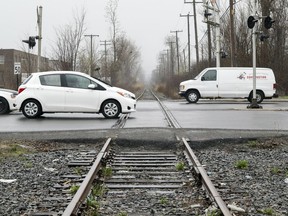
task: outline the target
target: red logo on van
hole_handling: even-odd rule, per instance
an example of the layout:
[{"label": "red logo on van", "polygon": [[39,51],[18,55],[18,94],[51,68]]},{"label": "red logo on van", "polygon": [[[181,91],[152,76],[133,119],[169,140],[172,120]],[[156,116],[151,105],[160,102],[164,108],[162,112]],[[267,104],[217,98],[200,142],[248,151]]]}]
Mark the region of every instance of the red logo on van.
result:
[{"label": "red logo on van", "polygon": [[245,80],[246,72],[244,72],[240,74],[237,78],[241,80]]}]

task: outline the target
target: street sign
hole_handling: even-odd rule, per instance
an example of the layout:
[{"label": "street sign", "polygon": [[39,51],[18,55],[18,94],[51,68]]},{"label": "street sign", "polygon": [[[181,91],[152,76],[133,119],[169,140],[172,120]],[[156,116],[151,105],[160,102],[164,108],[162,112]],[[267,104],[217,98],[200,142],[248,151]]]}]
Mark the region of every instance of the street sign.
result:
[{"label": "street sign", "polygon": [[16,75],[21,73],[21,62],[14,62],[14,74]]}]

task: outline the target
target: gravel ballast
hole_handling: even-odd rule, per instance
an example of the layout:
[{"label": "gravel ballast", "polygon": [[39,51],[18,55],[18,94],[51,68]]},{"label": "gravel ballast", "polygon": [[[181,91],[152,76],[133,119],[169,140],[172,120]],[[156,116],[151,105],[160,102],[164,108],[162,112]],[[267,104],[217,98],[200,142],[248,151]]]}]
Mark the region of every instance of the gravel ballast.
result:
[{"label": "gravel ballast", "polygon": [[[225,191],[230,191],[231,196],[236,190],[239,197],[232,202],[233,198],[228,197],[227,203],[244,210],[244,213],[235,212],[236,215],[278,215],[283,216],[288,215],[288,142],[286,138],[274,138],[262,140],[257,140],[243,143],[231,142],[218,142],[214,144],[210,140],[208,144],[203,143],[195,145],[195,152],[201,162],[205,167],[208,174],[217,184],[222,186],[220,190],[220,195],[225,194]],[[81,149],[99,149],[103,143],[99,143],[95,145],[86,142],[72,143],[67,142],[63,143],[56,143],[50,142],[40,143],[35,141],[31,143],[26,141],[21,142],[10,141],[0,142],[2,148],[12,145],[21,145],[31,151],[18,156],[13,156],[0,159],[0,180],[16,180],[12,182],[0,182],[0,215],[25,215],[30,209],[34,209],[41,201],[51,189],[54,181],[67,172],[67,167],[65,163],[74,154]],[[236,167],[240,160],[247,162],[247,167],[241,169]],[[193,143],[191,145],[193,149]]]}]

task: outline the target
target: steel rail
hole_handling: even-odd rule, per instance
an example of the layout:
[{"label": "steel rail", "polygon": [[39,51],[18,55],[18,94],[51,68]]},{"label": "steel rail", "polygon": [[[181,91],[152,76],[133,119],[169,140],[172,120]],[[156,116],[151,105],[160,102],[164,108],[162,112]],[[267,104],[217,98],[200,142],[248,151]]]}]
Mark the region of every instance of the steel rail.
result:
[{"label": "steel rail", "polygon": [[106,154],[109,149],[109,145],[111,141],[111,138],[108,138],[108,139],[99,153],[93,165],[86,176],[80,187],[75,195],[67,207],[62,215],[63,216],[76,216],[79,208],[82,203],[84,202],[88,195],[91,189],[92,185],[93,182],[101,166],[101,161]]},{"label": "steel rail", "polygon": [[201,164],[191,148],[185,138],[182,138],[182,140],[185,146],[191,161],[192,161],[194,169],[195,169],[196,173],[198,173],[202,181],[202,183],[205,187],[208,192],[216,203],[224,216],[232,216],[227,206],[220,196],[218,192],[213,184],[210,179],[205,170]]},{"label": "steel rail", "polygon": [[157,100],[163,111],[169,126],[173,128],[181,128],[180,124],[177,121],[170,111],[168,109],[156,95],[151,89],[150,91],[151,93],[155,98]]}]

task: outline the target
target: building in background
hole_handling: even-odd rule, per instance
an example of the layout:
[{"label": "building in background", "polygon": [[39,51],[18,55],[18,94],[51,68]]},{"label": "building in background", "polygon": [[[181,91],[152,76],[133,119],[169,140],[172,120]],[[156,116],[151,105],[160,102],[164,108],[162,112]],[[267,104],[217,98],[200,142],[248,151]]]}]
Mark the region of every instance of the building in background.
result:
[{"label": "building in background", "polygon": [[[23,80],[29,76],[32,73],[37,71],[37,55],[36,55],[21,51],[12,49],[0,49],[0,88],[12,89],[16,90]],[[49,59],[41,56],[41,64],[40,71],[45,71],[49,70]],[[15,67],[16,64],[16,69]]]}]

